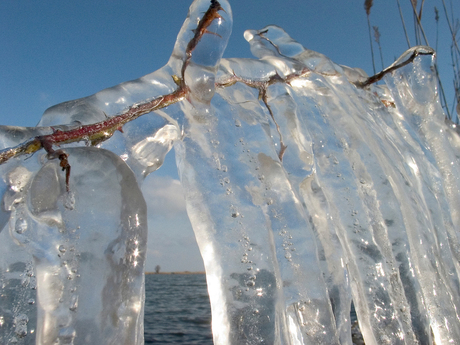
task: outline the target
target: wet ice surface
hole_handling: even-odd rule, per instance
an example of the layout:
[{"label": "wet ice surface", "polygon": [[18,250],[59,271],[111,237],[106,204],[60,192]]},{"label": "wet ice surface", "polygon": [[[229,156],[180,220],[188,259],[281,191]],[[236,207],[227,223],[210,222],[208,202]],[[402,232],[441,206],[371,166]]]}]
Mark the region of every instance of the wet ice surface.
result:
[{"label": "wet ice surface", "polygon": [[[27,159],[13,159],[1,166],[3,201],[0,238],[1,267],[0,334],[3,343],[80,344],[143,343],[143,270],[146,239],[145,205],[139,186],[146,175],[159,168],[170,149],[175,145],[177,165],[186,196],[187,209],[205,265],[212,310],[213,335],[215,344],[351,344],[350,304],[354,302],[366,344],[448,344],[460,338],[459,261],[459,138],[454,125],[446,122],[437,97],[433,55],[421,55],[412,62],[385,77],[383,85],[358,88],[367,76],[360,70],[337,65],[323,55],[303,48],[280,28],[271,26],[259,31],[251,30],[244,34],[256,59],[220,59],[231,31],[231,10],[226,0],[208,31],[188,59],[186,52],[198,22],[209,6],[209,1],[194,1],[168,64],[156,72],[85,98],[52,107],[44,113],[39,127],[26,129],[1,127],[2,148],[16,146],[30,137],[52,132],[56,125],[78,126],[104,120],[106,115],[121,113],[131,105],[174,91],[177,87],[171,76],[183,77],[190,90],[187,99],[129,123],[98,147],[85,147],[84,142],[65,146],[71,166],[70,193],[65,192],[65,178],[56,160],[48,160],[42,151]],[[418,47],[420,52],[429,52],[429,48]]]}]

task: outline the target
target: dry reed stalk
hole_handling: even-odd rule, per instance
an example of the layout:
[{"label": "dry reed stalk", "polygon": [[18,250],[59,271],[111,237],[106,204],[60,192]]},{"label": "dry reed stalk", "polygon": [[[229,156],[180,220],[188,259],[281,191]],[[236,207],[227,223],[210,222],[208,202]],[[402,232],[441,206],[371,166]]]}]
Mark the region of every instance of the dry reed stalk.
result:
[{"label": "dry reed stalk", "polygon": [[[453,78],[455,96],[453,101],[452,108],[452,113],[457,112],[457,123],[459,122],[460,110],[459,104],[460,104],[460,68],[460,64],[459,60],[460,50],[457,40],[457,34],[459,29],[458,24],[456,28],[455,28],[449,19],[448,12],[446,7],[445,0],[442,0],[443,7],[445,15],[451,35],[452,43],[451,48],[451,52],[452,64],[454,75],[454,80]],[[450,115],[448,107],[446,106],[447,111],[450,119],[453,120]],[[455,109],[455,102],[457,102],[457,106]]]},{"label": "dry reed stalk", "polygon": [[370,42],[371,53],[373,69],[373,73],[376,74],[375,60],[374,55],[373,47],[371,30],[370,17],[370,12],[373,5],[373,0],[365,0],[364,4],[364,8],[366,12],[368,25],[369,38]]},{"label": "dry reed stalk", "polygon": [[412,8],[413,8],[414,24],[415,31],[416,35],[417,43],[418,46],[421,42],[420,36],[420,32],[422,33],[425,43],[425,45],[430,46],[422,25],[421,20],[423,8],[423,5],[424,1],[422,1],[421,7],[419,13],[417,13],[416,4],[417,6],[417,1],[411,0]]},{"label": "dry reed stalk", "polygon": [[382,50],[380,40],[380,35],[381,37],[378,26],[373,26],[374,33],[374,37],[377,44],[378,44],[380,55],[382,71],[384,68],[384,64]]}]

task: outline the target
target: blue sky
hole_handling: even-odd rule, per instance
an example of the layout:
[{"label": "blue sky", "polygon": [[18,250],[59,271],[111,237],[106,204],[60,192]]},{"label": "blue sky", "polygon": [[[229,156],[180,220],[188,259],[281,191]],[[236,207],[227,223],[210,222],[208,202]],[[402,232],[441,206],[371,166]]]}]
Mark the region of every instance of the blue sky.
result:
[{"label": "blue sky", "polygon": [[[55,104],[89,95],[125,81],[138,78],[160,68],[168,61],[178,33],[192,0],[161,1],[157,0],[77,1],[39,0],[0,1],[0,125],[35,126],[45,109]],[[364,1],[350,0],[230,0],[234,17],[233,32],[224,57],[252,57],[243,35],[245,29],[260,29],[269,24],[280,25],[295,39],[307,48],[323,53],[337,63],[363,69],[369,74],[373,73]],[[193,271],[204,269],[186,213],[172,151],[162,168],[148,177],[143,188],[149,205],[149,237],[147,270],[152,270],[157,263],[166,271],[188,270]],[[391,64],[407,47],[396,1],[375,0],[371,12],[371,25],[379,27],[385,67]],[[450,52],[450,33],[447,27],[441,0],[426,0],[422,22],[432,48],[436,43],[436,27],[434,5],[438,8],[440,16],[439,25],[438,60],[440,73],[450,102],[453,97]],[[400,0],[411,43],[415,43],[410,0]],[[454,14],[460,15],[460,2],[456,0],[444,0],[449,8],[452,4]],[[378,47],[374,45],[376,70],[381,69]]]}]

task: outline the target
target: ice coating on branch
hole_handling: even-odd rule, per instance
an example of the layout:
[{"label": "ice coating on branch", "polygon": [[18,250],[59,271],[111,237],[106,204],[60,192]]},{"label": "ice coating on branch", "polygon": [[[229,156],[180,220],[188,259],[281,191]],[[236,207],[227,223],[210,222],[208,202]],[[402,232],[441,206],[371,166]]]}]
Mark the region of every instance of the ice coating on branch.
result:
[{"label": "ice coating on branch", "polygon": [[319,73],[335,75],[337,71],[338,66],[322,54],[306,49],[300,44],[291,38],[281,27],[270,25],[261,30],[247,30],[244,34],[245,39],[249,42],[252,54],[260,59],[270,61],[280,61],[292,64],[294,61],[297,67],[306,67]]},{"label": "ice coating on branch", "polygon": [[[22,257],[8,255],[9,251],[3,252],[10,266],[3,266],[1,278],[6,282],[13,282],[11,268],[24,266],[23,283],[20,289],[23,298],[27,298],[27,306],[36,308],[38,323],[35,325],[35,313],[26,313],[32,333],[19,335],[15,326],[16,338],[24,338],[27,344],[32,343],[35,335],[37,343],[46,344],[63,343],[67,344],[86,343],[108,344],[119,343],[143,344],[143,331],[142,320],[144,285],[143,269],[147,236],[146,217],[146,206],[133,174],[120,158],[110,152],[94,148],[69,149],[73,167],[71,179],[75,187],[70,195],[66,192],[62,174],[56,161],[49,161],[33,175],[27,168],[18,167],[9,174],[10,193],[4,195],[3,202],[11,214],[9,231],[3,231],[2,247],[15,240]],[[15,296],[2,295],[2,306],[13,305]],[[16,324],[18,316],[2,313],[2,320],[9,326],[11,317]],[[8,332],[1,332],[2,344],[13,340]]]},{"label": "ice coating on branch", "polygon": [[186,19],[179,33],[173,52],[172,57],[169,63],[180,66],[181,72],[177,74],[182,78],[184,83],[190,88],[192,98],[200,102],[208,104],[213,96],[215,89],[215,75],[219,63],[225,49],[232,30],[232,12],[229,4],[227,0],[218,1],[214,0],[210,1],[204,0],[199,1],[194,1],[190,8]]},{"label": "ice coating on branch", "polygon": [[221,59],[232,26],[231,10],[227,1],[194,1],[166,66],[150,75],[47,110],[39,124],[46,126],[28,129],[0,127],[2,147],[16,146],[29,138],[106,119],[106,115],[122,115],[147,101],[181,90],[188,90],[179,102],[126,124],[98,147],[79,147],[85,142],[64,145],[71,166],[70,193],[65,191],[65,177],[57,162],[41,150],[28,159],[12,159],[1,165],[2,210],[0,240],[0,329],[3,342],[52,344],[56,340],[71,344],[120,342],[142,344],[143,268],[146,240],[145,205],[138,185],[148,173],[159,168],[173,144],[190,217],[205,265],[212,312],[214,343],[221,344],[351,344],[350,304],[353,300],[366,344],[450,344],[460,338],[459,229],[460,225],[459,136],[455,125],[446,122],[438,100],[434,58],[431,48],[414,47],[388,68],[383,85],[365,84],[369,77],[361,70],[337,65],[323,55],[304,48],[279,27],[269,26],[259,31],[249,30],[244,34],[256,59]]}]

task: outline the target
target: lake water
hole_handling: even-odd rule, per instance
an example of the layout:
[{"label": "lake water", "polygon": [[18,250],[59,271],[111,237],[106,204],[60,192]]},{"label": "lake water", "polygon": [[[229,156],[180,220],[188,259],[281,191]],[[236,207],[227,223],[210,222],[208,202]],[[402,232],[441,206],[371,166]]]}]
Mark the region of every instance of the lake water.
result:
[{"label": "lake water", "polygon": [[[202,274],[150,274],[146,276],[146,293],[144,327],[145,344],[165,344],[212,345],[211,318],[211,312],[206,283],[206,276]],[[358,326],[354,326],[354,339],[358,345],[362,338]],[[351,318],[353,324],[357,320],[356,313],[352,304]]]},{"label": "lake water", "polygon": [[145,344],[193,344],[212,345],[211,320],[211,312],[207,290],[205,274],[173,274],[169,275],[157,274],[148,274],[146,278],[146,296],[144,326]]}]

